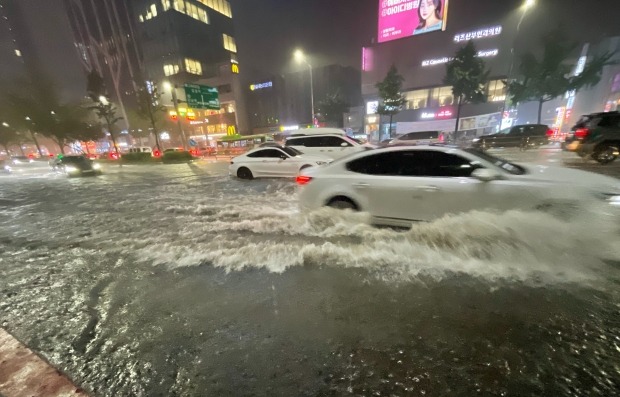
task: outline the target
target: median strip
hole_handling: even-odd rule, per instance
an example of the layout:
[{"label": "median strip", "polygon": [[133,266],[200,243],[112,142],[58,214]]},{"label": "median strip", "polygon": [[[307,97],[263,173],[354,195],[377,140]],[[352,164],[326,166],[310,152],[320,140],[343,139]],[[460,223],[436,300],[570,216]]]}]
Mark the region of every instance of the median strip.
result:
[{"label": "median strip", "polygon": [[75,386],[70,379],[46,362],[0,327],[0,395],[6,397],[65,397],[88,396],[85,392]]}]

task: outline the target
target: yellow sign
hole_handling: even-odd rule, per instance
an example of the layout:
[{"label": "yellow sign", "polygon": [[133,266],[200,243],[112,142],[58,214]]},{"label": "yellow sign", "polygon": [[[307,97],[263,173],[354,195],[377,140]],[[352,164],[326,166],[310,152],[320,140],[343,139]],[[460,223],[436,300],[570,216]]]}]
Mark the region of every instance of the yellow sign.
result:
[{"label": "yellow sign", "polygon": [[250,90],[253,91],[255,90],[255,85],[253,84],[251,85],[250,86]]},{"label": "yellow sign", "polygon": [[233,125],[229,125],[227,128],[227,134],[228,136],[232,136],[236,135],[236,127]]},{"label": "yellow sign", "polygon": [[231,70],[233,74],[239,74],[239,65],[235,63],[232,63],[231,66]]}]

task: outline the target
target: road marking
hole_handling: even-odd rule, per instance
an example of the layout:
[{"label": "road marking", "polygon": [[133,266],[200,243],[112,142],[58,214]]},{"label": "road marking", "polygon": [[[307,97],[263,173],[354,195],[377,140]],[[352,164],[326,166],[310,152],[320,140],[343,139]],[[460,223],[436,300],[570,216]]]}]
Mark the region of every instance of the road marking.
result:
[{"label": "road marking", "polygon": [[86,393],[76,386],[64,375],[42,359],[0,327],[0,395],[7,397],[87,397]]}]

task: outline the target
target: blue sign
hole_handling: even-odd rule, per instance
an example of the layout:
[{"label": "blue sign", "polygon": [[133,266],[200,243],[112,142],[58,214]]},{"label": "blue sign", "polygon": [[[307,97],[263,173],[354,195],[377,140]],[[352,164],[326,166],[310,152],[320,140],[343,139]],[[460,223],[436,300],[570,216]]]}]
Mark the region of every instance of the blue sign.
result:
[{"label": "blue sign", "polygon": [[271,81],[266,81],[268,82],[259,83],[250,85],[250,90],[253,91],[269,88],[273,87],[273,82]]},{"label": "blue sign", "polygon": [[193,139],[189,139],[189,145],[193,147],[194,147],[198,146],[197,142]]}]

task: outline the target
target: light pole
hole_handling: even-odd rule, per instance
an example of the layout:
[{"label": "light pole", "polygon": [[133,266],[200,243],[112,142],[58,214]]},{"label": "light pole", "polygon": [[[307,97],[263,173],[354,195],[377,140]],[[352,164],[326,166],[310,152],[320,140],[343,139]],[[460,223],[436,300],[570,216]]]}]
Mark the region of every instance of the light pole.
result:
[{"label": "light pole", "polygon": [[314,126],[315,112],[314,96],[313,83],[313,69],[312,65],[308,62],[306,57],[302,50],[295,50],[294,56],[295,60],[299,63],[304,63],[308,66],[310,75],[310,80],[311,102],[312,113],[311,122]]},{"label": "light pole", "polygon": [[[526,0],[521,7],[523,11],[521,17],[517,26],[515,37],[513,41],[513,45],[511,49],[511,53],[510,64],[507,79],[507,84],[509,84],[512,77],[514,66],[515,47],[520,31],[521,26],[528,11],[536,5],[536,0]],[[502,107],[502,111],[500,117],[500,130],[503,123],[503,117],[506,110],[508,98],[508,92],[507,94]],[[505,89],[508,91],[508,85]]]},{"label": "light pole", "polygon": [[178,128],[182,138],[183,144],[183,148],[186,149],[186,139],[179,112],[178,100],[176,92],[177,86],[167,81],[162,84],[165,90],[170,90],[172,97],[173,105],[176,113],[177,123]]}]

